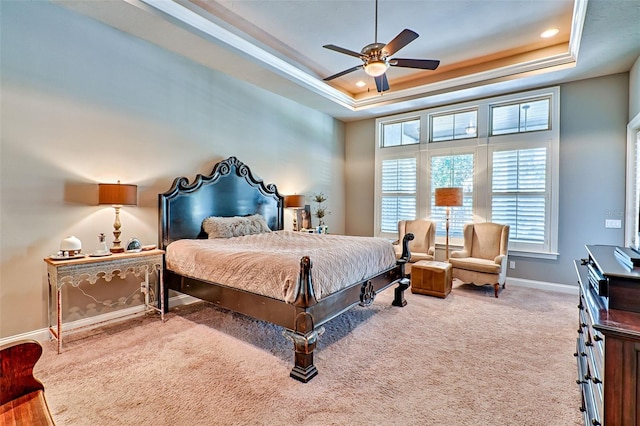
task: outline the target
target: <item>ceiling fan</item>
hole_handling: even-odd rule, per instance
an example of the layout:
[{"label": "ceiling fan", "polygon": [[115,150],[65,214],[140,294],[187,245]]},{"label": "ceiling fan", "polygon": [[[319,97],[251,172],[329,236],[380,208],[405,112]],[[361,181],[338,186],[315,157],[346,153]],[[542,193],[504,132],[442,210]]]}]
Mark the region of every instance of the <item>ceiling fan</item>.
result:
[{"label": "ceiling fan", "polygon": [[324,81],[328,81],[340,77],[357,70],[362,69],[369,75],[374,77],[377,90],[380,93],[389,90],[389,86],[386,74],[387,69],[391,66],[430,70],[435,70],[440,64],[440,60],[388,58],[420,36],[415,32],[406,28],[400,32],[395,38],[385,45],[377,42],[378,24],[378,0],[375,1],[375,42],[364,47],[360,53],[330,44],[323,47],[337,52],[356,57],[362,60],[363,64],[348,69],[325,78]]}]

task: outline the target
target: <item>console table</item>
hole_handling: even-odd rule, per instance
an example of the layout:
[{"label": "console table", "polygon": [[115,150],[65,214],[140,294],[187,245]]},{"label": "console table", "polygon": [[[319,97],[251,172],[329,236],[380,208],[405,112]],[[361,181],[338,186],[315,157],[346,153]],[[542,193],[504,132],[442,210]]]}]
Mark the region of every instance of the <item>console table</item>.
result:
[{"label": "console table", "polygon": [[588,258],[574,261],[580,285],[579,321],[576,356],[577,360],[578,380],[582,393],[582,410],[586,425],[613,425],[617,426],[640,425],[640,412],[637,402],[640,397],[640,302],[640,269],[627,267],[615,254],[616,246],[586,245]]},{"label": "console table", "polygon": [[[80,283],[86,281],[93,285],[100,279],[110,282],[115,275],[124,279],[127,275],[132,274],[139,278],[144,276],[141,286],[141,290],[144,294],[145,308],[159,312],[163,323],[164,319],[163,250],[155,249],[136,253],[115,253],[109,256],[97,257],[88,256],[75,259],[55,260],[51,258],[44,259],[47,265],[47,270],[49,289],[49,330],[51,334],[57,341],[57,349],[60,354],[62,347],[62,294],[61,290],[64,285],[70,284],[74,287],[78,287]],[[150,271],[155,271],[160,294],[155,299],[160,306],[154,306],[150,301],[149,275]],[[54,299],[55,304],[57,323],[55,327],[51,324],[51,313],[54,307]]]}]

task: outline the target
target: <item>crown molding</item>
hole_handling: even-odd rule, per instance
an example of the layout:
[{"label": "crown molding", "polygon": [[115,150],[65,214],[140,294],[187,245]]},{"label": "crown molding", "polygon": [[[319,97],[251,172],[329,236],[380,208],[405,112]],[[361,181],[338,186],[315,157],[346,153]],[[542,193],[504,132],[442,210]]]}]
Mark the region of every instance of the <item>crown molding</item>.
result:
[{"label": "crown molding", "polygon": [[351,111],[360,111],[402,102],[441,93],[445,91],[481,85],[506,79],[512,79],[520,75],[547,72],[571,66],[575,66],[585,19],[588,0],[574,0],[571,35],[565,51],[544,57],[536,58],[480,72],[471,73],[463,76],[447,79],[414,87],[371,96],[364,98],[358,98],[334,88],[315,75],[311,74],[271,53],[249,40],[240,36],[174,0],[125,0],[131,3],[142,3],[180,23],[187,28],[205,35],[266,69]]}]

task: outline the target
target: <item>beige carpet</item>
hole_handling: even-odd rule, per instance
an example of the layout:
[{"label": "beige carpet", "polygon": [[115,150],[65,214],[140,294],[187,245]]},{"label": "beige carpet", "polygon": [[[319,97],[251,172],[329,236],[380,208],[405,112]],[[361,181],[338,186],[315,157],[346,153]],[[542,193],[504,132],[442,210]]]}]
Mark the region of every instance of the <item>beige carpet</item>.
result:
[{"label": "beige carpet", "polygon": [[407,425],[580,425],[579,399],[574,356],[578,312],[576,308],[578,296],[513,287],[502,291],[499,299],[494,299],[492,287],[479,288],[458,285],[446,300],[407,293],[408,305],[404,308],[391,307],[392,289],[379,294],[373,306],[354,309],[329,323],[316,351],[315,362],[320,374],[306,385],[287,377],[292,366],[292,344],[282,336],[280,328],[200,303],[173,310],[164,325],[154,316],[131,319],[119,324],[69,336],[63,354],[55,355],[55,344],[49,341],[34,373],[44,382],[49,406],[58,425]]}]

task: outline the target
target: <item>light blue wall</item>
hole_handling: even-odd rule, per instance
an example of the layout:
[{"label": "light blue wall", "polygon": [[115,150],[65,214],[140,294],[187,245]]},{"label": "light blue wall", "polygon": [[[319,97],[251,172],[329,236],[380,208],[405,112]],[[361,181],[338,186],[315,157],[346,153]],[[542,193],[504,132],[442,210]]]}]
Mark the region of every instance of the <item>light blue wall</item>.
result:
[{"label": "light blue wall", "polygon": [[[167,190],[176,176],[192,178],[198,173],[209,173],[215,162],[234,154],[268,183],[275,183],[283,194],[325,192],[332,215],[326,218],[331,231],[339,232],[344,229],[344,125],[332,117],[212,70],[137,38],[45,1],[0,1],[1,32],[0,259],[0,338],[43,328],[47,325],[47,287],[43,258],[56,251],[62,238],[73,234],[81,239],[87,252],[94,248],[100,231],[110,236],[115,213],[111,207],[97,206],[97,183],[121,181],[138,185],[138,206],[122,209],[122,241],[136,236],[145,244],[157,243],[157,194]],[[73,308],[82,315],[88,309],[89,302],[81,298]],[[107,287],[105,298],[116,298],[117,286]],[[292,216],[285,212],[285,225],[290,228]]]},{"label": "light blue wall", "polygon": [[557,261],[546,261],[513,257],[518,268],[509,271],[509,276],[547,282],[578,285],[572,260],[585,257],[584,244],[601,244],[624,245],[624,229],[604,228],[606,219],[620,219],[624,225],[626,166],[626,130],[629,96],[628,73],[564,84],[561,86],[560,147],[559,256]]}]

